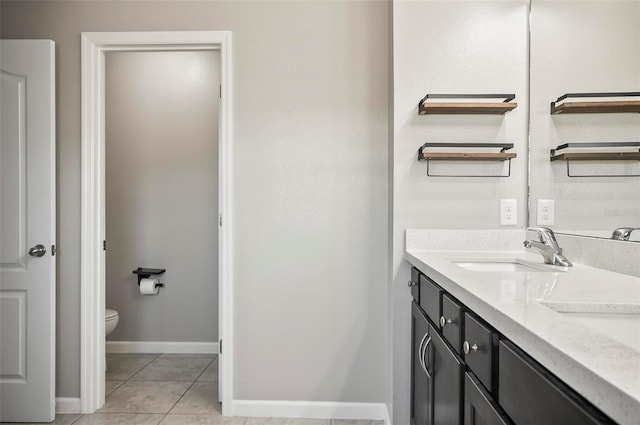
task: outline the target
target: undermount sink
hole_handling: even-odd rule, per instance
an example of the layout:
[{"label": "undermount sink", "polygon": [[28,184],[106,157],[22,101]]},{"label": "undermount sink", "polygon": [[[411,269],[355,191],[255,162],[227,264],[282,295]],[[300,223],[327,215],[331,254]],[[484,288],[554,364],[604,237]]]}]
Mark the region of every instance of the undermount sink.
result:
[{"label": "undermount sink", "polygon": [[560,314],[585,326],[618,342],[634,349],[640,352],[640,304],[606,304],[590,303],[586,304],[576,303],[564,303],[542,302],[542,304],[554,310]]},{"label": "undermount sink", "polygon": [[555,272],[564,271],[564,270],[551,267],[546,265],[530,263],[530,262],[516,258],[502,259],[489,258],[485,259],[480,258],[466,259],[455,258],[449,260],[463,268],[471,271],[488,272],[524,272],[528,273],[535,272]]}]

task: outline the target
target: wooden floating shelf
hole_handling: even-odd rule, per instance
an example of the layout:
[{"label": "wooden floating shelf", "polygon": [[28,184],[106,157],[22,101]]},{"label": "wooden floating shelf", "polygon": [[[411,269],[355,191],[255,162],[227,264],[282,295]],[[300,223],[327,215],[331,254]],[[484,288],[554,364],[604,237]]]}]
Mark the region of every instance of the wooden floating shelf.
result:
[{"label": "wooden floating shelf", "polygon": [[518,157],[516,153],[474,153],[452,152],[426,152],[422,151],[422,160],[445,160],[468,161],[504,161]]},{"label": "wooden floating shelf", "polygon": [[[427,142],[418,149],[418,161],[425,161],[427,165],[427,176],[434,177],[509,177],[511,170],[511,159],[516,158],[517,153],[507,153],[506,151],[513,148],[513,143],[498,143],[444,142]],[[452,174],[432,174],[430,170],[430,161],[508,161],[508,169],[506,174],[492,175]],[[462,151],[456,152],[434,152],[425,150],[429,148],[435,148],[439,149],[446,148],[467,148],[471,149],[486,148],[500,149],[499,152],[466,152]]]},{"label": "wooden floating shelf", "polygon": [[568,93],[558,98],[555,102],[551,102],[551,114],[566,114],[589,113],[640,113],[640,99],[628,100],[623,99],[619,100],[593,101],[563,101],[572,98],[593,98],[606,97],[610,98],[615,97],[640,97],[640,92],[618,92],[614,93]]},{"label": "wooden floating shelf", "polygon": [[552,156],[551,155],[550,161],[564,160],[585,161],[626,161],[635,160],[640,161],[640,152],[577,152],[575,153],[564,153]]},{"label": "wooden floating shelf", "polygon": [[560,105],[554,105],[552,102],[551,114],[591,113],[640,113],[640,101],[611,101],[607,102],[566,102]]},{"label": "wooden floating shelf", "polygon": [[513,102],[471,102],[467,103],[461,102],[430,102],[424,104],[419,107],[419,115],[434,114],[486,114],[501,115],[514,109],[517,107],[517,103]]},{"label": "wooden floating shelf", "polygon": [[639,177],[640,175],[636,174],[585,174],[579,175],[571,173],[570,164],[573,161],[640,161],[640,152],[634,152],[630,151],[624,152],[568,152],[558,153],[558,151],[571,148],[625,148],[640,147],[640,142],[573,142],[560,145],[555,148],[550,150],[550,161],[557,161],[564,160],[566,164],[567,177]]},{"label": "wooden floating shelf", "polygon": [[[426,94],[420,101],[418,105],[418,111],[420,115],[433,114],[482,114],[501,115],[514,109],[517,107],[517,103],[511,101],[515,99],[515,94]],[[459,101],[451,102],[450,99],[469,99],[469,101]],[[443,99],[443,101],[433,101],[433,99]],[[495,101],[495,99],[505,99],[502,101]],[[480,99],[484,101],[477,101]]]}]

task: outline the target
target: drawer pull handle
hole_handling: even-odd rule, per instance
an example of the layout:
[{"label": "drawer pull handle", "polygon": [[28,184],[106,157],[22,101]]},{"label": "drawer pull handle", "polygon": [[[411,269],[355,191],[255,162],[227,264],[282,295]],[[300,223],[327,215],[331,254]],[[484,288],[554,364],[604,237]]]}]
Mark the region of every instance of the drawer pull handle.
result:
[{"label": "drawer pull handle", "polygon": [[410,288],[416,285],[416,283],[411,281],[408,281],[408,287],[410,287]]},{"label": "drawer pull handle", "polygon": [[468,341],[464,341],[463,346],[463,350],[464,354],[469,354],[470,350],[471,351],[477,352],[479,348],[477,344],[475,343],[472,345],[470,345]]},{"label": "drawer pull handle", "polygon": [[443,316],[441,316],[440,319],[440,325],[443,329],[444,328],[446,324],[450,324],[452,323],[452,319],[447,319]]}]

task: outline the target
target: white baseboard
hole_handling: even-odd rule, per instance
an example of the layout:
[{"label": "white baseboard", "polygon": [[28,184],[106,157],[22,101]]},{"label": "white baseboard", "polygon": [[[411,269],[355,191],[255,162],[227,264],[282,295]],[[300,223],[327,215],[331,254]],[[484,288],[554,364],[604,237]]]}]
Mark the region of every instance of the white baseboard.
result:
[{"label": "white baseboard", "polygon": [[293,401],[244,400],[233,400],[232,416],[259,417],[311,418],[318,419],[344,419],[367,420],[384,420],[385,424],[389,424],[389,417],[386,403],[357,403],[335,402]]},{"label": "white baseboard", "polygon": [[55,400],[55,410],[56,414],[79,414],[81,411],[81,405],[80,398],[73,398],[57,397]]},{"label": "white baseboard", "polygon": [[106,341],[106,353],[171,353],[194,354],[218,354],[219,351],[218,342],[165,342],[143,341]]}]

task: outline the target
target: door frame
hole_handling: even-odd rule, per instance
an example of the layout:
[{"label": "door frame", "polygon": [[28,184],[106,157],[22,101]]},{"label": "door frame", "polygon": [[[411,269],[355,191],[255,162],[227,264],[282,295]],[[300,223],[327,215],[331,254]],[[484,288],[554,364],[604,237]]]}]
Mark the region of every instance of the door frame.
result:
[{"label": "door frame", "polygon": [[219,356],[222,414],[228,416],[232,415],[233,376],[233,300],[231,216],[232,188],[232,31],[172,31],[165,32],[81,32],[81,303],[80,326],[81,337],[80,392],[80,403],[81,413],[93,413],[104,404],[105,368],[105,253],[102,246],[105,236],[105,52],[112,51],[213,50],[220,51],[220,63],[221,92],[219,122],[219,167],[218,184],[219,188],[218,245],[219,342],[224,340],[224,356]]}]

